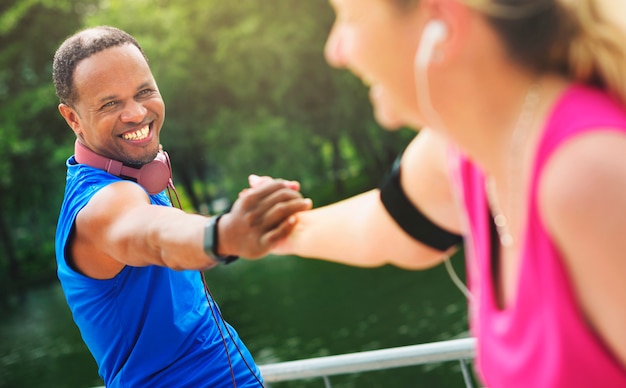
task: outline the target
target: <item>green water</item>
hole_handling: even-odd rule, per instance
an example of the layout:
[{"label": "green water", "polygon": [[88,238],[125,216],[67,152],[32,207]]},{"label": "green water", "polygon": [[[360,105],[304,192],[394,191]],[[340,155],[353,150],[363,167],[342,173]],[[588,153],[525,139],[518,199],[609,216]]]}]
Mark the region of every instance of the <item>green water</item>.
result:
[{"label": "green water", "polygon": [[[443,266],[424,271],[406,271],[391,267],[372,269],[354,268],[325,262],[288,257],[270,257],[256,262],[242,261],[207,272],[206,278],[213,295],[220,305],[224,316],[238,331],[259,364],[438,341],[467,335],[466,307],[463,295],[453,284]],[[30,291],[17,309],[0,317],[0,387],[93,387],[101,384],[95,363],[82,343],[59,286],[54,284],[47,287]],[[334,388],[372,387],[464,387],[458,362],[433,365],[398,368],[381,371],[330,377]],[[311,387],[325,387],[322,379],[312,379],[272,384],[272,388]],[[454,266],[463,277],[463,262],[454,257]]]}]

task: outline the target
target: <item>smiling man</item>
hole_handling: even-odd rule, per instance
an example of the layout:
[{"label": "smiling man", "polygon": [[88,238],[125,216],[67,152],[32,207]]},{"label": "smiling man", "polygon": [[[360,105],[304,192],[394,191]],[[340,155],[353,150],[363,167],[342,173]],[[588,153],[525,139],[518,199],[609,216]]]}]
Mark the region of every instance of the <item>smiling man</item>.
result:
[{"label": "smiling man", "polygon": [[60,102],[58,110],[76,135],[76,154],[68,159],[66,188],[57,228],[56,251],[59,278],[75,321],[99,368],[99,373],[107,387],[163,386],[172,387],[227,386],[262,387],[262,379],[252,357],[233,328],[223,320],[203,280],[202,271],[241,256],[252,259],[262,257],[294,227],[294,213],[311,207],[310,200],[301,197],[296,183],[276,180],[242,194],[227,214],[210,217],[187,213],[173,207],[167,193],[173,188],[169,163],[161,150],[159,139],[165,116],[165,106],[143,50],[132,36],[116,28],[102,26],[81,31],[67,39],[55,53],[53,79]]}]

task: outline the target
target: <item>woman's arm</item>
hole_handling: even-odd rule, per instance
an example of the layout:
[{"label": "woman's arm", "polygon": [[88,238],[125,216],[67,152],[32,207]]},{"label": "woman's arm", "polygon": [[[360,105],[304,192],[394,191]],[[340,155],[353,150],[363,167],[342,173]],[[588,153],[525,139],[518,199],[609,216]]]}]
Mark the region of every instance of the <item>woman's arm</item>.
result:
[{"label": "woman's arm", "polygon": [[[381,202],[379,189],[375,189],[333,204],[308,211],[298,213],[298,223],[289,237],[273,252],[327,260],[350,265],[369,267],[390,264],[405,268],[416,269],[432,266],[442,261],[451,252],[442,252],[432,248],[408,235],[389,214]],[[460,227],[446,166],[446,143],[444,139],[426,129],[421,131],[406,149],[401,162],[401,185],[408,198],[427,218],[440,227],[454,233],[460,233]]]}]

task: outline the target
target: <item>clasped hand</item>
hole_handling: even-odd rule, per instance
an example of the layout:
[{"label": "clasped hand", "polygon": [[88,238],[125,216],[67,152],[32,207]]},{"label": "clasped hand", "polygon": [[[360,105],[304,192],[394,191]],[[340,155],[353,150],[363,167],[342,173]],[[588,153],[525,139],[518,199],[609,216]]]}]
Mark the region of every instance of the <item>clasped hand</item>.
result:
[{"label": "clasped hand", "polygon": [[243,190],[229,212],[220,219],[219,253],[223,255],[229,254],[241,256],[250,259],[260,258],[268,254],[276,244],[289,235],[297,222],[296,212],[312,209],[312,201],[308,198],[303,198],[299,191],[300,187],[298,182],[264,177],[259,177],[252,175],[250,179],[250,188]]}]

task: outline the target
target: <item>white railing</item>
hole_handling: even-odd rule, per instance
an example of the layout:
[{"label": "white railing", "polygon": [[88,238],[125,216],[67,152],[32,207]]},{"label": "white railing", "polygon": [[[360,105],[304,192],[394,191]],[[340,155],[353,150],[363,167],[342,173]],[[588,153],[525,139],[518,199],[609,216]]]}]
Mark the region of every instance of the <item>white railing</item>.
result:
[{"label": "white railing", "polygon": [[329,376],[362,372],[416,365],[452,361],[460,361],[464,380],[467,387],[473,387],[471,375],[466,361],[474,359],[476,342],[474,338],[464,338],[438,342],[368,351],[330,356],[268,364],[259,366],[262,375],[266,383],[314,378],[323,378],[326,383],[326,387],[330,387]]},{"label": "white railing", "polygon": [[268,364],[259,366],[266,388],[270,387],[269,383],[276,382],[316,378],[322,378],[327,388],[332,387],[328,376],[363,372],[409,366],[452,361],[459,361],[461,366],[464,381],[467,388],[473,388],[473,382],[467,362],[475,357],[476,339],[470,338],[457,339],[437,342],[399,347],[314,358]]}]

